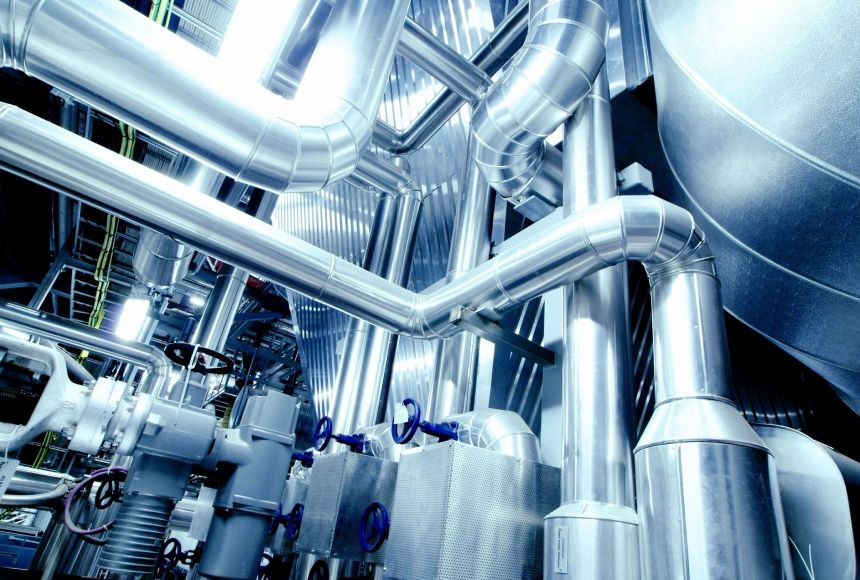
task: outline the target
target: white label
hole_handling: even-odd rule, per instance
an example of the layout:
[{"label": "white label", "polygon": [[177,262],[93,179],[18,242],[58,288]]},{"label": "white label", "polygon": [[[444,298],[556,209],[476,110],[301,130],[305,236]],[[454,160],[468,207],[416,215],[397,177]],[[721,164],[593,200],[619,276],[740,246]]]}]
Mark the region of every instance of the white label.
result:
[{"label": "white label", "polygon": [[560,526],[556,528],[555,541],[555,573],[568,574],[568,526]]},{"label": "white label", "polygon": [[402,405],[395,405],[394,412],[394,424],[400,424],[408,422],[409,415],[408,410],[406,406],[401,404]]},{"label": "white label", "polygon": [[11,482],[15,472],[19,464],[19,460],[15,459],[0,459],[0,496],[5,494]]}]

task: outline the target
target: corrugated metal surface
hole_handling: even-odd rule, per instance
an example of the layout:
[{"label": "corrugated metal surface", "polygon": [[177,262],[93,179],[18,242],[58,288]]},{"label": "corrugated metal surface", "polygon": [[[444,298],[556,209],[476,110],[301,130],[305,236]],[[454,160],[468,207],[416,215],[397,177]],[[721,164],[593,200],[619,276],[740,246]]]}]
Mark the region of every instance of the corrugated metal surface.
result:
[{"label": "corrugated metal surface", "polygon": [[[466,128],[468,124],[468,108],[464,108],[423,149],[408,156],[414,177],[428,196],[422,213],[409,288],[420,291],[444,276],[460,181],[466,156]],[[345,184],[336,184],[321,193],[282,195],[275,213],[274,223],[283,229],[333,253],[359,264],[368,236],[376,201],[374,196]],[[312,391],[317,415],[325,414],[330,402],[337,365],[337,345],[348,325],[347,317],[299,296],[291,295],[303,369]],[[493,23],[489,0],[413,0],[409,15],[462,54],[470,55],[492,31]],[[408,125],[441,88],[436,81],[404,59],[397,57],[393,66],[391,81],[380,110],[380,118],[400,129]],[[432,380],[436,343],[402,338],[398,346],[390,399],[398,400],[410,395],[426,402]]]}]

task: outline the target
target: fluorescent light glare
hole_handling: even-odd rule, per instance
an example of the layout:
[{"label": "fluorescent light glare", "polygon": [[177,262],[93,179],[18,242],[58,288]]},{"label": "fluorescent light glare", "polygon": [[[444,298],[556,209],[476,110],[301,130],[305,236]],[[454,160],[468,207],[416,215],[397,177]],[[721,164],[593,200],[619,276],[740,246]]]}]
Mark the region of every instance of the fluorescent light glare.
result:
[{"label": "fluorescent light glare", "polygon": [[205,305],[205,299],[202,295],[196,294],[189,294],[188,300],[190,305],[195,308],[199,308]]},{"label": "fluorescent light glare", "polygon": [[132,298],[128,298],[123,306],[117,326],[114,332],[118,337],[130,340],[137,339],[147,320],[150,304],[148,299],[142,298]]}]

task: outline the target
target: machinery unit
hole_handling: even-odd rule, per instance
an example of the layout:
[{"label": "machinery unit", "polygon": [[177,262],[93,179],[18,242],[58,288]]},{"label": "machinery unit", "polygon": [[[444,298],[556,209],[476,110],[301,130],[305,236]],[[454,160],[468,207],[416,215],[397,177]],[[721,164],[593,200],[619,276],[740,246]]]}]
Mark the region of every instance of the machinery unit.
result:
[{"label": "machinery unit", "polygon": [[0,578],[172,580],[857,580],[860,519],[860,133],[860,1],[651,0],[0,0]]},{"label": "machinery unit", "polygon": [[391,515],[391,527],[386,549],[385,568],[386,577],[415,580],[442,578],[461,579],[538,578],[542,577],[542,559],[536,556],[543,551],[543,519],[559,505],[560,469],[454,441],[448,441],[405,451],[401,459]]}]

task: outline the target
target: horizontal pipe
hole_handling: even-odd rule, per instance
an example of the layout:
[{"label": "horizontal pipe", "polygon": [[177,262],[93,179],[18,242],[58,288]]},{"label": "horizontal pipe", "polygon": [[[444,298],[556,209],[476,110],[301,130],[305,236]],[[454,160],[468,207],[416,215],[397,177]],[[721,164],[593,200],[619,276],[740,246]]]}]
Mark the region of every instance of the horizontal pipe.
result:
[{"label": "horizontal pipe", "polygon": [[485,409],[446,417],[444,421],[458,423],[458,441],[493,451],[519,459],[537,462],[541,460],[539,440],[520,416],[514,411],[491,409]]},{"label": "horizontal pipe", "polygon": [[[383,121],[377,120],[373,129],[373,143],[393,153],[405,154],[420,148],[449,120],[455,115],[465,101],[473,101],[472,97],[464,99],[453,90],[445,87],[404,131],[400,132]],[[493,32],[489,38],[472,56],[469,61],[487,76],[492,78],[501,68],[522,45],[526,35],[528,23],[528,2],[520,2]]]},{"label": "horizontal pipe", "polygon": [[494,83],[473,113],[472,130],[475,139],[470,153],[491,185],[504,196],[509,197],[527,189],[540,170],[547,147],[545,138],[568,118],[590,91],[594,80],[605,59],[605,41],[608,30],[608,20],[601,2],[596,0],[533,0],[530,4],[529,31],[525,43],[501,78]]},{"label": "horizontal pipe", "polygon": [[48,492],[55,490],[58,486],[64,482],[76,482],[75,478],[67,474],[54,471],[23,466],[18,466],[9,485],[7,491],[16,494],[36,494]]},{"label": "horizontal pipe", "polygon": [[490,84],[489,78],[481,69],[439,40],[430,32],[411,19],[407,18],[401,35],[398,53],[428,73],[468,102],[479,99]]},{"label": "horizontal pipe", "polygon": [[4,326],[10,326],[61,343],[96,352],[115,359],[144,367],[150,374],[146,392],[159,392],[161,388],[166,386],[172,365],[166,355],[156,347],[141,343],[122,339],[113,334],[53,315],[32,310],[22,306],[4,301],[0,301],[0,320]]},{"label": "horizontal pipe", "polygon": [[0,165],[25,178],[113,212],[133,222],[156,229],[311,298],[396,333],[426,338],[446,336],[458,332],[448,321],[451,311],[459,307],[494,315],[561,285],[627,259],[654,265],[676,262],[696,252],[703,240],[689,212],[652,196],[628,196],[597,204],[549,226],[537,223],[519,245],[426,295],[412,292],[151,170],[8,104],[0,109]]},{"label": "horizontal pipe", "polygon": [[349,175],[369,142],[373,124],[387,81],[409,0],[380,3],[364,0],[336,3],[294,100],[287,101],[257,84],[258,77],[248,81],[205,52],[116,0],[1,0],[0,5],[0,61],[63,90],[94,107],[133,126],[184,153],[236,179],[269,191],[317,191],[330,182]]}]

